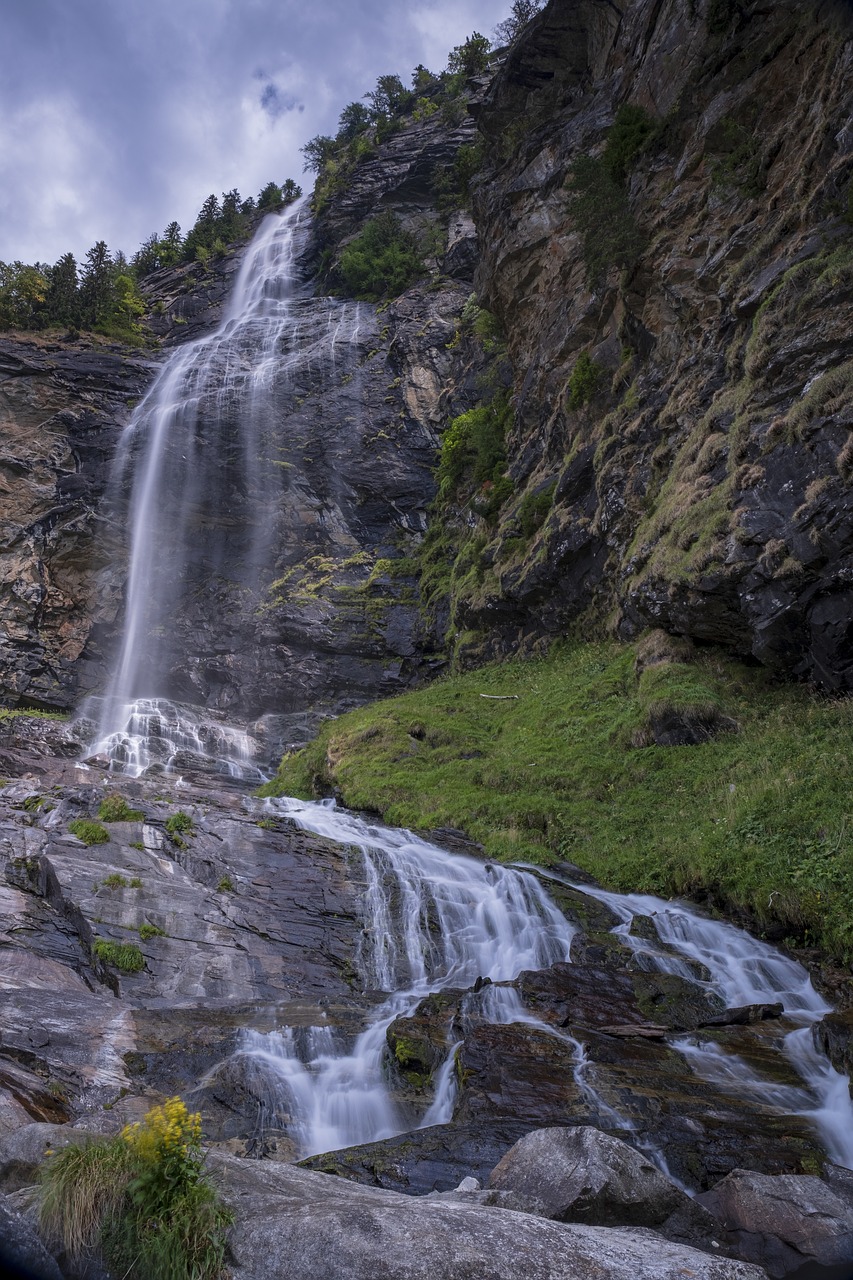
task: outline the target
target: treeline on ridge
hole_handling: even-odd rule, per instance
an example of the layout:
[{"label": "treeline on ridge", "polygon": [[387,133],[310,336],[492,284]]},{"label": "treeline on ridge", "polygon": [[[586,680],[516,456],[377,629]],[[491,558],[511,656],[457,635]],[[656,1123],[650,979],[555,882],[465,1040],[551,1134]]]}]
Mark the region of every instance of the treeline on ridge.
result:
[{"label": "treeline on ridge", "polygon": [[138,342],[142,332],[138,321],[147,309],[137,284],[154,271],[180,263],[198,261],[203,266],[249,232],[258,216],[290,204],[301,195],[301,188],[290,177],[281,185],[270,181],[257,196],[242,200],[236,188],[222,195],[221,202],[213,193],[206,199],[191,230],[184,237],[176,220],[169,224],[162,235],[151,234],[129,261],[121,251],[112,254],[105,241],[97,241],[79,266],[72,252],[66,253],[54,264],[0,261],[0,329],[36,331],[63,328],[72,332],[87,330],[128,342]]}]

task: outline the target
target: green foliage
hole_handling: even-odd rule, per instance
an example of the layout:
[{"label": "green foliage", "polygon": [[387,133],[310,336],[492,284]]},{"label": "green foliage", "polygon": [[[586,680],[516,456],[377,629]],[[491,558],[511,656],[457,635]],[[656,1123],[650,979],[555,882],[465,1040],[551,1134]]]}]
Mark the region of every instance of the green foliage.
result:
[{"label": "green foliage", "polygon": [[591,401],[594,396],[604,369],[592,359],[588,352],[584,351],[579,357],[571,374],[568,385],[568,408],[576,411]]},{"label": "green foliage", "polygon": [[479,406],[460,415],[453,420],[443,435],[437,474],[440,501],[448,499],[457,489],[464,477],[480,485],[486,484],[493,485],[502,479],[506,468],[505,432],[511,411],[505,398],[497,398],[492,403]]},{"label": "green foliage", "polygon": [[386,211],[367,223],[361,233],[346,246],[341,254],[338,266],[338,273],[348,294],[359,299],[374,301],[384,297],[396,297],[405,290],[412,281],[425,271],[416,243],[411,235],[405,232],[396,216],[391,211]]},{"label": "green foliage", "polygon": [[624,186],[613,175],[605,162],[588,156],[579,156],[572,165],[568,183],[570,215],[583,240],[583,253],[590,287],[599,287],[608,270],[614,266],[630,271],[642,252],[643,240],[630,208]]},{"label": "green foliage", "polygon": [[553,482],[537,492],[529,493],[522,499],[516,514],[521,531],[525,538],[529,539],[541,526],[552,507],[554,494],[557,482]]},{"label": "green foliage", "polygon": [[151,938],[167,936],[166,931],[158,926],[146,922],[141,925],[138,931],[141,939],[145,941]]},{"label": "green foliage", "polygon": [[617,182],[624,183],[630,167],[657,131],[657,124],[642,107],[624,103],[619,109],[608,133],[603,159],[604,164],[611,177]]},{"label": "green foliage", "polygon": [[446,214],[452,210],[470,207],[471,183],[482,167],[484,156],[482,144],[478,142],[474,144],[464,144],[460,146],[451,165],[435,167],[432,174],[431,183],[439,212]]},{"label": "green foliage", "polygon": [[766,186],[760,142],[755,134],[727,115],[721,119],[713,135],[713,148],[716,154],[709,164],[712,181],[716,186],[735,187],[747,195],[758,196]]},{"label": "green foliage", "polygon": [[217,892],[224,893],[233,892],[234,886],[230,877],[226,875],[220,879],[217,885]]},{"label": "green foliage", "polygon": [[98,816],[100,820],[107,823],[125,821],[138,821],[143,819],[144,815],[142,811],[129,808],[125,798],[116,792],[104,797],[99,807]]},{"label": "green foliage", "polygon": [[[347,806],[379,812],[391,823],[418,828],[461,827],[493,857],[539,861],[570,859],[615,889],[713,896],[717,904],[750,911],[756,922],[849,961],[853,956],[853,922],[848,909],[853,891],[853,845],[849,815],[853,769],[849,753],[853,702],[815,699],[802,686],[779,687],[763,672],[708,653],[692,665],[669,661],[636,676],[633,647],[582,643],[540,660],[505,662],[436,682],[426,688],[348,714],[324,726],[316,743],[283,761],[272,792],[308,795],[316,786],[339,788]],[[652,707],[666,703],[679,707],[712,706],[739,723],[739,733],[724,733],[694,747],[632,746]],[[411,753],[408,728],[421,725],[417,753]],[[518,695],[518,701],[495,701],[480,694]]]},{"label": "green foliage", "polygon": [[454,47],[448,58],[448,70],[452,73],[461,73],[466,76],[480,75],[488,68],[491,40],[476,31],[461,45]]},{"label": "green foliage", "polygon": [[108,843],[111,837],[106,828],[96,821],[84,819],[73,819],[68,824],[70,832],[88,845]]},{"label": "green foliage", "polygon": [[192,817],[185,812],[179,810],[167,819],[165,825],[166,830],[172,835],[185,832],[188,833],[193,831],[194,825]]},{"label": "green foliage", "polygon": [[105,887],[112,888],[119,888],[128,887],[128,881],[126,877],[119,873],[111,873],[101,882]]},{"label": "green foliage", "polygon": [[132,973],[141,971],[144,967],[145,962],[141,950],[134,944],[128,943],[124,944],[105,939],[96,939],[92,946],[93,954],[99,959],[125,973]]},{"label": "green foliage", "polygon": [[233,1217],[221,1204],[204,1168],[201,1146],[201,1122],[198,1113],[190,1114],[178,1097],[150,1110],[141,1123],[129,1126],[112,1139],[69,1146],[51,1156],[45,1166],[41,1186],[40,1226],[48,1240],[78,1263],[100,1244],[111,1269],[130,1280],[220,1280],[225,1270],[225,1233]]}]

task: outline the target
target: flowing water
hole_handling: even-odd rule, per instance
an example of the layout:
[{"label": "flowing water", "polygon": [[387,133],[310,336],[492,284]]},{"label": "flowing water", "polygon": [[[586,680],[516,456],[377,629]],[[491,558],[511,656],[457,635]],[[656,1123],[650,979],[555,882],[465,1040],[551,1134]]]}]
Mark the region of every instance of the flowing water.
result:
[{"label": "flowing water", "polygon": [[303,201],[280,215],[269,215],[247,249],[222,322],[216,331],[172,351],[122,435],[105,506],[114,523],[127,528],[129,562],[121,646],[104,697],[90,699],[83,714],[97,726],[89,753],[106,757],[121,772],[139,775],[152,766],[174,773],[184,768],[212,768],[241,778],[258,779],[264,750],[248,733],[227,723],[239,704],[239,669],[253,662],[245,624],[264,604],[263,589],[272,581],[280,537],[276,522],[283,486],[295,484],[299,466],[283,457],[306,449],[282,448],[282,423],[306,389],[341,379],[354,360],[363,311],[360,304],[313,298],[302,281],[298,266],[310,227]]},{"label": "flowing water", "polygon": [[[129,536],[129,570],[123,640],[106,695],[87,711],[98,723],[91,751],[127,774],[203,766],[246,779],[261,777],[259,744],[246,729],[229,724],[230,668],[240,660],[238,615],[246,615],[246,597],[258,604],[277,541],[274,513],[286,465],[278,456],[282,393],[343,375],[363,324],[359,305],[308,298],[296,269],[307,227],[302,205],[265,221],[246,253],[224,320],[216,332],[173,351],[123,434],[109,498],[116,519],[126,518]],[[436,1073],[433,1101],[420,1117],[402,1113],[389,1091],[384,1071],[387,1029],[395,1018],[412,1013],[423,996],[445,987],[472,988],[479,978],[491,981],[466,998],[463,1018],[495,1023],[522,1022],[566,1043],[572,1054],[574,1078],[601,1125],[629,1130],[632,1125],[599,1095],[582,1043],[526,1011],[509,983],[520,973],[568,960],[574,931],[532,873],[451,855],[410,833],[373,826],[334,807],[281,799],[267,804],[299,825],[356,849],[364,867],[363,934],[354,963],[365,989],[385,993],[364,1031],[351,1043],[327,1025],[245,1033],[241,1047],[265,1123],[288,1126],[303,1154],[326,1151],[449,1120],[454,1106],[456,1043],[449,1028],[446,1060]],[[787,1019],[781,1047],[802,1080],[802,1087],[767,1082],[739,1057],[693,1035],[672,1041],[698,1074],[774,1108],[807,1117],[816,1125],[833,1160],[853,1167],[853,1115],[846,1081],[814,1047],[810,1028],[828,1009],[799,965],[740,931],[656,898],[573,886],[607,904],[621,921],[615,931],[641,965],[703,983],[729,1006],[782,1001]],[[661,947],[631,935],[629,922],[638,914],[653,916]]]},{"label": "flowing water", "polygon": [[[820,996],[803,966],[761,941],[728,923],[706,919],[682,904],[643,894],[619,894],[572,882],[552,873],[539,873],[595,898],[610,908],[621,922],[613,931],[646,968],[685,977],[720,997],[728,1009],[751,1004],[782,1004],[784,1015],[779,1046],[803,1081],[801,1088],[785,1086],[759,1076],[743,1059],[698,1036],[681,1037],[672,1041],[698,1075],[769,1107],[806,1118],[814,1124],[832,1161],[853,1169],[853,1109],[847,1077],[836,1071],[815,1045],[811,1027],[830,1010],[830,1005]],[[652,917],[661,947],[629,932],[635,915]],[[706,982],[697,977],[697,969],[709,973]]]},{"label": "flowing water", "polygon": [[[438,1073],[433,1103],[420,1118],[402,1114],[392,1099],[384,1069],[387,1029],[397,1017],[410,1015],[425,996],[444,987],[468,988],[486,977],[493,983],[509,982],[525,969],[542,969],[568,959],[574,931],[533,875],[451,854],[408,832],[375,826],[334,806],[283,799],[266,802],[277,814],[287,816],[303,828],[356,849],[363,862],[365,883],[362,900],[364,927],[355,965],[365,988],[390,993],[375,1011],[367,1029],[350,1045],[339,1042],[328,1028],[244,1033],[241,1053],[265,1069],[263,1110],[268,1114],[288,1114],[303,1156],[377,1139],[420,1126],[448,1121],[453,1111],[455,1045],[449,1046],[446,1061]],[[518,999],[513,990],[495,987],[496,999]]]},{"label": "flowing water", "polygon": [[[510,982],[523,970],[535,970],[569,959],[574,930],[543,891],[533,868],[507,868],[452,855],[408,832],[374,825],[327,802],[316,804],[283,798],[264,803],[303,828],[356,849],[364,864],[363,943],[355,962],[365,988],[390,992],[354,1044],[341,1043],[328,1027],[244,1034],[240,1052],[260,1071],[264,1115],[285,1118],[304,1156],[450,1120],[454,1100],[453,1063],[458,1043],[453,1043],[436,1079],[434,1101],[421,1117],[406,1116],[395,1107],[385,1074],[386,1030],[395,1018],[411,1014],[425,994],[446,987],[476,988],[462,1002],[463,1023],[523,1023],[565,1043],[572,1052],[574,1079],[601,1127],[632,1132],[632,1121],[612,1107],[595,1087],[593,1068],[580,1041],[527,1011]],[[705,919],[685,907],[647,895],[619,895],[587,886],[571,886],[607,904],[621,922],[614,931],[647,967],[684,976],[720,996],[727,1006],[782,1002],[788,1020],[782,1047],[802,1079],[801,1088],[762,1079],[741,1059],[695,1037],[677,1037],[672,1043],[704,1078],[753,1098],[757,1103],[812,1120],[833,1160],[853,1167],[853,1115],[846,1081],[813,1046],[810,1025],[828,1010],[802,966],[731,925]],[[629,933],[634,915],[653,916],[663,946],[658,947]],[[664,1154],[636,1135],[632,1139],[668,1174]],[[710,976],[697,980],[697,967]]]}]

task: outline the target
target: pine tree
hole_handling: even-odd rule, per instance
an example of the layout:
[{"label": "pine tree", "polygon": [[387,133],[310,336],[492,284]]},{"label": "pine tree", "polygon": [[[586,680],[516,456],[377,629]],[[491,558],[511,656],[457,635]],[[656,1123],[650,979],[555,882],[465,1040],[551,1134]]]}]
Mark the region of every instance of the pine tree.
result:
[{"label": "pine tree", "polygon": [[78,282],[77,264],[73,254],[69,252],[62,256],[48,272],[48,287],[45,302],[46,322],[51,326],[66,326],[74,327],[80,324],[80,294]]},{"label": "pine tree", "polygon": [[86,261],[81,273],[80,290],[81,320],[84,327],[92,329],[108,321],[113,295],[113,285],[114,273],[112,257],[105,241],[99,241],[86,253]]}]

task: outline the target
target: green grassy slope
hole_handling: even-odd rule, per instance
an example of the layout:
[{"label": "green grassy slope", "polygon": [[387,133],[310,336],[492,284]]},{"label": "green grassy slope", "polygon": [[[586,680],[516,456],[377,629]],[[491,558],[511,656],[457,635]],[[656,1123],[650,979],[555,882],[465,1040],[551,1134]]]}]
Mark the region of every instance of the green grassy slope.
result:
[{"label": "green grassy slope", "polygon": [[[850,750],[853,701],[817,699],[802,687],[773,685],[766,672],[713,655],[682,662],[675,643],[653,641],[640,649],[610,643],[566,647],[545,659],[510,661],[439,681],[421,690],[357,710],[325,726],[317,742],[285,759],[267,793],[309,795],[337,786],[350,808],[376,810],[390,823],[425,830],[445,826],[461,827],[495,858],[576,862],[611,888],[706,896],[730,910],[745,909],[772,937],[819,947],[837,958],[853,957],[853,846],[848,828],[852,807]],[[695,724],[724,726],[718,735],[696,746],[650,746],[655,719],[682,715]]]}]

